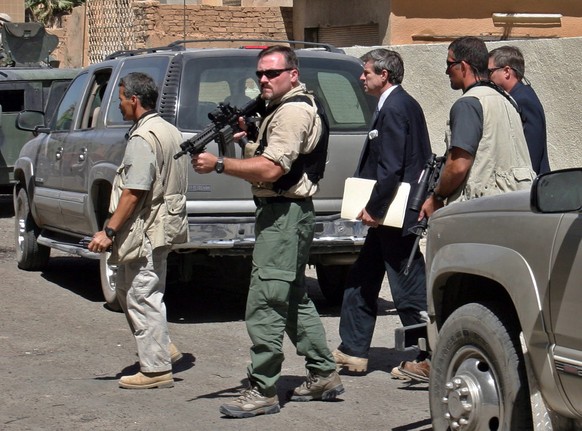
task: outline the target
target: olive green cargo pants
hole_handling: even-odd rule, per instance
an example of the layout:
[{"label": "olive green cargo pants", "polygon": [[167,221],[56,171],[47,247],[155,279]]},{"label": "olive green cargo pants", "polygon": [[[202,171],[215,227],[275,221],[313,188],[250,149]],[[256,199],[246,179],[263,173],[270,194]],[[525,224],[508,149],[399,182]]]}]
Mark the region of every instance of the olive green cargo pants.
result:
[{"label": "olive green cargo pants", "polygon": [[306,358],[306,368],[314,374],[327,375],[337,368],[327,344],[325,331],[318,313],[305,288],[305,270],[313,237],[315,219],[312,200],[308,199],[304,201],[260,204],[256,216],[256,241],[253,254],[253,266],[246,310],[246,321],[247,329],[253,345],[251,349],[251,363],[248,367],[248,375],[252,385],[257,386],[264,396],[276,395],[276,384],[280,376],[284,356],[282,350],[284,336],[286,332],[296,349],[297,353]]}]

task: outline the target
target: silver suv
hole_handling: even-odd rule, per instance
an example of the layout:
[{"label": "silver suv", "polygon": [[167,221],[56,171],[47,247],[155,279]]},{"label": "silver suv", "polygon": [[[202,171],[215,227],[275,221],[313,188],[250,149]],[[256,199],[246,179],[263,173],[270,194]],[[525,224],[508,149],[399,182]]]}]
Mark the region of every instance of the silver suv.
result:
[{"label": "silver suv", "polygon": [[433,351],[429,390],[430,404],[434,430],[561,430],[582,429],[582,324],[579,319],[582,300],[582,168],[548,173],[537,178],[530,192],[517,192],[453,204],[436,212],[430,219],[427,241],[427,279],[429,323],[428,340]]},{"label": "silver suv", "polygon": [[[48,263],[50,249],[54,248],[92,258],[100,258],[79,246],[79,240],[99,230],[107,219],[112,180],[123,155],[129,123],[123,120],[118,107],[118,85],[120,78],[135,70],[146,73],[154,78],[161,90],[157,108],[161,116],[178,127],[188,139],[209,125],[208,115],[221,103],[228,102],[240,108],[259,93],[255,75],[258,47],[234,49],[186,49],[182,41],[163,48],[116,53],[104,62],[86,67],[72,82],[57,108],[49,127],[37,126],[44,123],[43,114],[36,112],[22,112],[19,118],[19,127],[34,131],[37,136],[25,145],[15,165],[14,174],[17,181],[14,197],[16,218],[17,258],[20,269],[40,270]],[[315,264],[323,293],[334,301],[340,299],[346,272],[363,243],[365,230],[360,223],[339,219],[344,179],[354,172],[375,102],[364,94],[359,78],[363,67],[357,59],[326,46],[317,49],[297,49],[302,80],[322,101],[330,121],[330,138],[327,168],[315,201],[317,218],[316,233],[309,263]],[[237,256],[249,262],[254,242],[254,204],[248,183],[222,174],[198,175],[190,169],[188,197],[189,230],[190,242],[177,246],[174,254],[183,269],[189,268],[202,257]],[[101,279],[106,301],[114,302],[115,268],[107,265],[105,257],[101,257]],[[217,144],[211,143],[206,150],[217,152]]]}]

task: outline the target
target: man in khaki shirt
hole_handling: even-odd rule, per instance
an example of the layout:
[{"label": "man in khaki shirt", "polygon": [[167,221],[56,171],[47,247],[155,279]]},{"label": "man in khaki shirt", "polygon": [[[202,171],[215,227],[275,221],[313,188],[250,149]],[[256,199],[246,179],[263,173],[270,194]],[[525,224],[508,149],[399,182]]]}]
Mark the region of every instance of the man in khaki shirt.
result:
[{"label": "man in khaki shirt", "polygon": [[243,179],[252,183],[252,191],[257,205],[252,274],[246,309],[246,324],[253,345],[251,349],[251,362],[247,370],[250,387],[238,398],[221,406],[219,411],[226,416],[241,418],[280,412],[276,384],[280,376],[283,359],[282,345],[285,332],[297,348],[297,352],[306,358],[307,381],[293,391],[291,401],[332,400],[344,391],[333,357],[327,343],[324,329],[319,316],[305,289],[304,274],[314,233],[315,217],[311,196],[318,191],[318,182],[325,166],[328,132],[325,118],[318,109],[313,96],[306,92],[299,80],[298,62],[295,53],[288,47],[272,46],[259,53],[257,74],[263,99],[268,100],[268,109],[260,127],[258,143],[248,143],[244,153],[253,157],[243,159],[221,158],[206,152],[192,157],[192,164],[196,172],[205,174],[214,171]]}]

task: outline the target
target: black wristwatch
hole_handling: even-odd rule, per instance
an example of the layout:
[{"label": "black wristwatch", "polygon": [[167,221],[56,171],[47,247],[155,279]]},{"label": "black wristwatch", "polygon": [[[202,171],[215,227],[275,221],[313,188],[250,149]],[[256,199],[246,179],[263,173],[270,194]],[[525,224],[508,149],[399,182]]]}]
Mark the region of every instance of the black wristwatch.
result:
[{"label": "black wristwatch", "polygon": [[219,157],[215,165],[214,169],[218,174],[223,173],[224,169],[224,161],[223,157]]},{"label": "black wristwatch", "polygon": [[116,231],[113,229],[107,226],[104,229],[104,231],[107,237],[112,240],[114,239],[116,235]]},{"label": "black wristwatch", "polygon": [[446,200],[448,198],[446,197],[441,195],[435,192],[433,194],[435,198],[438,202],[442,202]]}]

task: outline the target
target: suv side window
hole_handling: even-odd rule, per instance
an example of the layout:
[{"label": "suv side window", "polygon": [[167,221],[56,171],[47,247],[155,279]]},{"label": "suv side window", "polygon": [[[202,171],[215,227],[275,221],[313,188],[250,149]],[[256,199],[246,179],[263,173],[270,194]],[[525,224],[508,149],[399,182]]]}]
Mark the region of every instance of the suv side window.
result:
[{"label": "suv side window", "polygon": [[154,57],[149,56],[148,58],[131,58],[124,61],[113,87],[111,91],[111,102],[107,104],[108,110],[106,117],[107,125],[127,125],[131,123],[130,121],[124,121],[121,113],[119,109],[119,100],[118,91],[120,79],[132,72],[139,72],[144,73],[152,77],[160,90],[161,90],[170,58],[166,56]]},{"label": "suv side window", "polygon": [[353,77],[360,75],[362,68],[358,64],[316,58],[304,58],[300,60],[301,74],[301,80],[306,84],[308,89],[314,91],[324,105],[330,122],[330,131],[335,132],[367,132],[369,124],[376,103],[372,97],[365,95],[362,90],[360,80]]},{"label": "suv side window", "polygon": [[352,128],[361,129],[362,125],[367,125],[366,119],[356,93],[348,78],[340,73],[321,72],[317,74],[317,79],[320,83],[320,87],[328,106],[328,116],[333,123],[336,129]]},{"label": "suv side window", "polygon": [[99,117],[103,100],[112,71],[111,69],[103,69],[95,72],[89,87],[89,94],[82,113],[80,129],[94,128]]},{"label": "suv side window", "polygon": [[207,114],[214,110],[219,103],[229,103],[233,106],[242,107],[259,93],[255,75],[256,63],[256,56],[245,56],[222,58],[192,58],[185,64],[181,86],[177,124],[181,130],[196,131],[204,129],[210,122]]},{"label": "suv side window", "polygon": [[73,124],[73,116],[78,103],[82,100],[83,91],[88,77],[88,73],[83,73],[76,78],[71,84],[60,103],[53,121],[52,131],[69,131]]},{"label": "suv side window", "polygon": [[44,108],[46,124],[52,124],[52,119],[55,114],[58,104],[69,85],[70,81],[53,81],[52,85],[51,85],[49,94],[48,99]]}]

